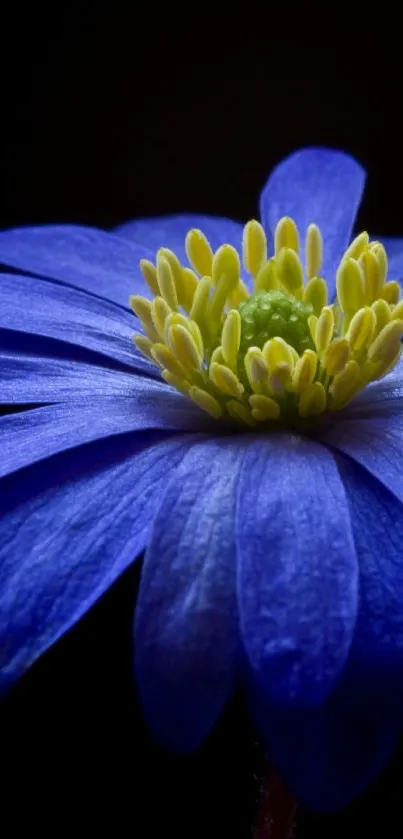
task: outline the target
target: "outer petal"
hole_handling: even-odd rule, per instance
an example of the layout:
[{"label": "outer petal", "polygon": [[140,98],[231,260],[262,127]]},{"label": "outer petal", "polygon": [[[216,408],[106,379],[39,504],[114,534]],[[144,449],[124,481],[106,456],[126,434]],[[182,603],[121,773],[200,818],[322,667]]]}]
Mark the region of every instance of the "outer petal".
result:
[{"label": "outer petal", "polygon": [[[133,314],[101,298],[52,282],[36,278],[5,274],[0,274],[0,328],[28,334],[45,336],[96,353],[105,364],[111,366],[111,361],[121,369],[131,370],[136,369],[157,376],[156,368],[138,351],[132,340],[134,333],[141,331],[138,320]],[[26,339],[21,335],[20,341],[22,347]]]},{"label": "outer petal", "polygon": [[12,685],[38,657],[79,619],[145,547],[152,518],[169,471],[179,463],[193,438],[161,439],[150,446],[149,432],[121,436],[105,445],[103,441],[81,447],[79,454],[63,453],[0,481],[0,688],[5,689]]},{"label": "outer petal", "polygon": [[153,389],[157,392],[168,389],[165,383],[116,368],[111,360],[107,366],[103,365],[104,360],[96,354],[53,340],[0,329],[0,404],[35,404],[59,402],[78,397],[116,395],[132,396],[140,389]]},{"label": "outer petal", "polygon": [[280,434],[268,439],[258,438],[248,447],[242,470],[237,521],[239,554],[238,591],[242,637],[252,668],[267,697],[282,706],[304,706],[317,703],[333,688],[346,662],[354,629],[357,605],[357,562],[351,531],[347,501],[333,457],[327,450],[306,439],[289,434]]},{"label": "outer petal", "polygon": [[[75,448],[91,441],[105,439],[105,445],[110,445],[108,438],[141,430],[155,431],[160,430],[185,431],[215,428],[214,420],[205,415],[189,401],[167,388],[165,392],[139,391],[130,398],[118,396],[98,398],[95,403],[93,398],[71,400],[66,404],[48,406],[16,414],[0,417],[0,477],[63,451],[72,450],[72,456],[78,456]],[[154,436],[150,432],[150,443]]]},{"label": "outer petal", "polygon": [[136,613],[135,636],[137,678],[146,716],[156,738],[165,745],[178,751],[188,751],[198,746],[212,727],[234,687],[239,662],[239,635],[235,588],[236,564],[235,531],[235,496],[240,461],[243,455],[244,441],[233,439],[230,443],[213,441],[194,447],[175,472],[165,494],[156,518],[144,566]]},{"label": "outer petal", "polygon": [[115,232],[133,242],[143,245],[155,253],[161,247],[168,247],[176,253],[179,259],[187,264],[187,259],[184,244],[187,232],[193,228],[201,229],[207,237],[214,251],[223,243],[232,244],[238,251],[241,247],[243,227],[241,223],[221,217],[215,217],[207,215],[193,214],[179,214],[181,215],[164,216],[139,219],[125,223],[117,228]]},{"label": "outer petal", "polygon": [[0,233],[0,262],[7,266],[56,280],[81,289],[119,304],[127,309],[130,294],[147,294],[147,288],[139,269],[139,260],[144,257],[152,259],[154,255],[141,246],[124,240],[119,236],[92,228],[64,225],[66,226],[49,226],[13,229]]},{"label": "outer petal", "polygon": [[320,707],[301,710],[282,710],[269,704],[254,685],[249,694],[250,704],[261,736],[274,763],[298,801],[314,811],[335,811],[345,807],[374,781],[388,763],[398,742],[401,730],[401,693],[383,691],[376,679],[364,679],[360,672],[361,683],[354,676],[351,664],[333,695]]},{"label": "outer petal", "polygon": [[296,222],[303,238],[307,227],[311,223],[315,223],[320,227],[324,240],[324,263],[323,272],[332,291],[335,287],[335,271],[338,263],[351,238],[355,218],[360,202],[365,183],[365,171],[352,157],[341,152],[323,148],[306,148],[294,153],[280,163],[271,175],[261,194],[260,203],[261,218],[269,237],[273,237],[275,227],[279,219],[284,215],[291,216]]},{"label": "outer petal", "polygon": [[375,780],[390,758],[402,731],[403,669],[403,574],[402,555],[403,533],[403,509],[401,504],[360,468],[340,457],[339,465],[349,501],[354,538],[360,567],[360,595],[356,629],[348,663],[342,681],[328,701],[321,708],[295,713],[286,713],[261,705],[255,706],[260,726],[272,755],[297,797],[313,809],[334,809],[344,806]]},{"label": "outer petal", "polygon": [[348,455],[355,461],[363,466],[399,499],[403,503],[403,399],[401,413],[382,417],[366,418],[346,420],[336,423],[329,429],[321,434],[321,439],[329,445]]}]

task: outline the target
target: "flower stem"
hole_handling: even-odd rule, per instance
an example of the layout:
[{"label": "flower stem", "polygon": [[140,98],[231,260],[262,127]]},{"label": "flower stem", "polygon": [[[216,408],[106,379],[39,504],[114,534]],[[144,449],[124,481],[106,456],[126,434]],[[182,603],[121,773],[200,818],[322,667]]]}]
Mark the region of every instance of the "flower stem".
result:
[{"label": "flower stem", "polygon": [[262,779],[257,819],[253,831],[253,839],[290,839],[294,835],[296,803],[277,775],[272,766],[266,763],[266,770]]}]

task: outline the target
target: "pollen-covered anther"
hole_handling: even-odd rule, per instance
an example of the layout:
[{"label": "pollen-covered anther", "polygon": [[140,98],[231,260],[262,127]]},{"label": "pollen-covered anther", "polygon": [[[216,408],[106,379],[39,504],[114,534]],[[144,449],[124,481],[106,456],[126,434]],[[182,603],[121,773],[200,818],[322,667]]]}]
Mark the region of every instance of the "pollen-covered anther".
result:
[{"label": "pollen-covered anther", "polygon": [[397,304],[400,298],[401,290],[399,283],[396,281],[391,281],[384,284],[380,296],[390,304],[394,305]]},{"label": "pollen-covered anther", "polygon": [[153,346],[151,353],[152,357],[161,368],[167,370],[172,374],[183,380],[186,375],[186,371],[183,365],[178,360],[174,354],[165,344],[158,343]]},{"label": "pollen-covered anther", "polygon": [[225,366],[214,361],[210,366],[209,373],[212,382],[221,393],[238,398],[242,396],[244,390],[243,386],[234,372]]},{"label": "pollen-covered anther", "polygon": [[145,298],[139,295],[134,295],[130,297],[130,306],[139,319],[148,338],[152,341],[158,341],[159,337],[158,333],[153,323],[151,311],[151,302]]},{"label": "pollen-covered anther", "polygon": [[326,406],[326,393],[324,387],[320,382],[316,381],[308,386],[301,394],[298,405],[298,411],[301,418],[305,419],[322,414],[325,410]]},{"label": "pollen-covered anther", "polygon": [[302,357],[298,359],[293,372],[292,379],[292,387],[293,391],[300,393],[304,392],[313,382],[317,370],[318,360],[316,353],[309,349],[304,352]]},{"label": "pollen-covered anther", "polygon": [[280,408],[277,402],[268,396],[255,394],[249,397],[249,403],[251,407],[251,412],[254,419],[261,422],[267,420],[277,420],[280,415]]},{"label": "pollen-covered anther", "polygon": [[212,272],[213,254],[211,247],[206,237],[200,229],[192,229],[187,234],[185,242],[185,247],[187,256],[190,263],[196,272],[201,276],[211,276]]},{"label": "pollen-covered anther", "polygon": [[324,356],[323,363],[324,368],[329,376],[334,376],[343,370],[349,360],[351,351],[350,344],[346,337],[337,337],[329,345]]},{"label": "pollen-covered anther", "polygon": [[237,288],[240,278],[240,260],[237,251],[230,245],[223,245],[218,249],[214,255],[212,267],[213,294],[207,312],[208,317],[214,327],[218,324],[223,312],[227,298]]},{"label": "pollen-covered anther", "polygon": [[159,254],[157,260],[157,277],[161,296],[172,310],[176,311],[178,307],[178,298],[172,269],[170,263],[164,255]]},{"label": "pollen-covered anther", "polygon": [[328,292],[326,284],[323,278],[314,275],[308,282],[304,289],[303,296],[304,303],[311,305],[316,316],[319,316],[323,308],[327,305],[328,299]]},{"label": "pollen-covered anther", "polygon": [[243,235],[243,263],[245,268],[253,277],[257,276],[267,258],[267,243],[265,231],[260,223],[254,220],[252,220],[245,225]]},{"label": "pollen-covered anther", "polygon": [[360,388],[361,384],[361,372],[358,363],[354,360],[350,360],[346,365],[342,371],[335,376],[329,389],[330,399],[329,406],[330,410],[337,410],[344,406]]},{"label": "pollen-covered anther", "polygon": [[241,332],[241,320],[239,312],[236,310],[230,310],[225,320],[222,331],[221,342],[223,358],[228,365],[233,368],[236,366],[237,356],[240,344]]},{"label": "pollen-covered anther", "polygon": [[287,293],[295,295],[299,300],[303,287],[303,270],[301,262],[297,253],[292,248],[283,248],[280,252],[278,258],[278,276],[281,284]]},{"label": "pollen-covered anther", "polygon": [[366,307],[359,310],[353,317],[350,323],[346,336],[353,351],[356,352],[363,350],[369,346],[375,333],[376,323],[376,315],[370,307]]},{"label": "pollen-covered anther", "polygon": [[245,368],[250,386],[254,394],[264,394],[269,392],[269,369],[260,349],[256,347],[251,347],[247,352],[245,358]]},{"label": "pollen-covered anther", "polygon": [[189,395],[194,402],[201,408],[214,417],[217,418],[221,417],[223,412],[219,402],[210,394],[206,391],[195,386],[190,388]]},{"label": "pollen-covered anther", "polygon": [[351,257],[343,259],[337,272],[336,282],[338,299],[342,310],[346,313],[356,311],[364,305],[365,301],[365,295],[364,276],[361,267],[357,261]]},{"label": "pollen-covered anther", "polygon": [[185,369],[199,369],[203,360],[194,338],[188,329],[181,324],[174,324],[169,328],[168,335],[168,344],[172,351],[175,357]]},{"label": "pollen-covered anther", "polygon": [[315,325],[314,332],[314,340],[316,349],[319,355],[323,354],[327,349],[333,336],[334,326],[334,315],[332,307],[324,307]]},{"label": "pollen-covered anther", "polygon": [[157,273],[156,268],[153,263],[146,259],[142,259],[140,262],[140,269],[143,276],[146,281],[149,288],[153,295],[159,295],[159,287],[157,277]]},{"label": "pollen-covered anther", "polygon": [[160,296],[156,296],[152,302],[151,307],[151,315],[154,326],[161,338],[164,334],[165,324],[168,316],[173,313],[166,301]]},{"label": "pollen-covered anther", "polygon": [[283,248],[288,248],[294,250],[298,255],[299,251],[299,236],[298,229],[294,221],[289,217],[283,217],[276,225],[274,238],[275,254],[276,259]]},{"label": "pollen-covered anther", "polygon": [[[242,263],[250,278],[241,279],[241,257],[231,244],[223,244],[214,252],[203,231],[193,229],[186,236],[186,253],[191,267],[182,265],[175,254],[165,247],[158,250],[155,264],[142,259],[140,267],[154,300],[136,294],[130,298],[130,305],[142,324],[144,334],[133,336],[137,349],[156,366],[167,383],[189,397],[212,417],[234,420],[253,429],[275,421],[299,425],[330,411],[340,410],[367,384],[386,375],[398,361],[402,350],[403,324],[403,305],[399,283],[387,279],[387,255],[381,242],[371,242],[365,232],[356,237],[342,257],[334,278],[322,278],[323,244],[319,228],[313,222],[302,234],[305,238],[305,271],[299,253],[300,234],[294,221],[286,216],[277,223],[274,235],[274,254],[268,253],[265,230],[259,222],[252,220],[244,228],[242,244]],[[329,292],[327,279],[336,284],[336,300]]]},{"label": "pollen-covered anther", "polygon": [[310,280],[319,274],[322,266],[323,254],[323,246],[322,237],[319,228],[314,224],[309,225],[307,230],[305,247],[306,259],[306,275],[309,281]]}]

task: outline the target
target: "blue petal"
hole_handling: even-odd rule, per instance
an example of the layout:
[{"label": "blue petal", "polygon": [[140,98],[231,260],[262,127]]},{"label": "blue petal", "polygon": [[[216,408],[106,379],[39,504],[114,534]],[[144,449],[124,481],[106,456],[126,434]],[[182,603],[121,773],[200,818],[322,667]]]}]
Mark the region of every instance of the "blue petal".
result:
[{"label": "blue petal", "polygon": [[333,688],[346,662],[354,629],[357,605],[357,562],[351,530],[347,501],[333,457],[326,449],[306,439],[288,434],[280,434],[267,438],[256,438],[246,452],[240,482],[238,517],[238,544],[239,554],[238,593],[242,634],[246,651],[257,678],[268,698],[282,706],[302,706],[317,703]]},{"label": "blue petal", "polygon": [[[142,356],[133,343],[133,334],[140,331],[138,319],[131,313],[103,299],[50,281],[16,275],[0,274],[0,293],[1,297],[0,328],[28,334],[45,336],[71,345],[89,350],[103,357],[106,367],[110,359],[127,369],[133,368],[154,375],[158,375],[155,366]],[[21,346],[25,339],[21,335]]]},{"label": "blue petal", "polygon": [[[360,668],[367,671],[379,680],[386,691],[400,689],[403,684],[403,528],[403,504],[378,481],[359,466],[345,458],[339,457],[339,467],[346,490],[350,507],[353,532],[360,568],[360,606],[352,651],[352,657],[356,663],[356,671]],[[400,719],[403,724],[403,712]]]},{"label": "blue petal", "polygon": [[201,229],[207,237],[214,251],[224,243],[232,244],[239,252],[241,247],[243,227],[240,223],[226,218],[195,214],[179,214],[181,215],[164,216],[139,219],[125,223],[117,228],[115,232],[137,244],[143,245],[155,253],[159,247],[167,247],[173,250],[181,261],[187,264],[187,259],[184,244],[187,232],[193,228]]},{"label": "blue petal", "polygon": [[5,404],[51,403],[64,401],[81,396],[95,396],[118,395],[132,396],[140,390],[153,388],[157,392],[167,389],[167,385],[163,382],[140,376],[134,372],[126,372],[114,366],[112,361],[106,366],[105,361],[96,354],[50,339],[0,329],[0,403]]},{"label": "blue petal", "polygon": [[371,237],[382,242],[386,250],[388,258],[388,278],[397,280],[402,283],[403,281],[403,238]]},{"label": "blue petal", "polygon": [[27,272],[60,281],[116,303],[127,308],[130,294],[148,294],[147,288],[139,269],[139,262],[142,257],[152,259],[156,256],[143,247],[124,240],[119,236],[92,228],[65,225],[37,227],[6,230],[0,233],[0,263]]},{"label": "blue petal", "polygon": [[243,455],[244,441],[235,438],[230,442],[207,442],[192,449],[175,472],[158,511],[145,561],[136,613],[135,640],[137,677],[146,717],[157,740],[169,748],[181,751],[189,751],[197,747],[209,732],[233,690],[237,675],[240,648],[235,586],[236,568],[235,524],[235,501],[239,466]]},{"label": "blue petal", "polygon": [[163,392],[140,390],[130,398],[118,396],[71,400],[66,404],[48,406],[16,414],[0,417],[0,448],[2,455],[0,463],[0,477],[63,451],[71,450],[93,440],[102,439],[137,430],[161,430],[184,431],[216,428],[215,422],[182,396],[165,388]]},{"label": "blue petal", "polygon": [[324,241],[324,262],[323,273],[327,280],[332,293],[335,288],[335,273],[338,263],[352,236],[353,226],[365,183],[365,173],[361,166],[351,157],[341,152],[323,148],[306,148],[294,153],[279,164],[270,177],[261,194],[260,205],[261,218],[269,237],[273,239],[275,226],[282,216],[291,216],[296,222],[303,237],[309,223],[315,223],[320,227]]},{"label": "blue petal", "polygon": [[184,436],[176,440],[153,436],[154,444],[150,445],[150,431],[130,434],[84,446],[73,456],[69,451],[1,480],[0,496],[0,689],[8,689],[35,660],[82,616],[144,548],[148,539],[150,526],[163,487],[171,470],[180,462],[193,438]]},{"label": "blue petal", "polygon": [[358,680],[354,675],[352,662],[335,692],[322,706],[301,710],[282,710],[269,704],[255,686],[250,687],[249,698],[252,712],[269,754],[290,790],[301,804],[315,811],[335,811],[345,807],[375,781],[389,761],[397,745],[401,730],[401,693],[384,690],[375,679],[365,678],[361,670]]},{"label": "blue petal", "polygon": [[401,400],[401,412],[384,417],[370,417],[358,419],[347,419],[337,422],[332,427],[320,433],[320,438],[323,442],[349,456],[374,476],[403,503],[403,400]]}]

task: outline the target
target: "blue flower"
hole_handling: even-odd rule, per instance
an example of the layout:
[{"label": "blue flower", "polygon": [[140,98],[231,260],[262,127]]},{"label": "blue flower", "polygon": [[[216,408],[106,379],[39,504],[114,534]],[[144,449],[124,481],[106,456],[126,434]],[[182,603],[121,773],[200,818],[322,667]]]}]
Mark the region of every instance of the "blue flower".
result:
[{"label": "blue flower", "polygon": [[[338,808],[365,788],[388,761],[402,730],[403,668],[403,365],[399,361],[389,375],[363,389],[349,405],[313,429],[233,425],[214,419],[161,379],[157,367],[133,345],[133,314],[128,307],[129,295],[144,295],[139,260],[146,274],[159,246],[169,248],[185,263],[184,239],[189,228],[203,229],[214,251],[225,242],[240,249],[244,230],[238,222],[212,217],[178,216],[132,222],[114,233],[79,227],[44,227],[6,231],[0,235],[0,259],[7,268],[1,275],[0,340],[1,404],[20,409],[1,418],[0,503],[0,655],[2,691],[10,688],[43,652],[74,625],[127,567],[145,551],[134,633],[136,673],[145,716],[156,738],[167,747],[184,752],[198,747],[211,730],[240,678],[268,751],[298,798],[316,809]],[[342,153],[310,148],[292,155],[273,172],[261,196],[261,217],[270,250],[281,217],[292,217],[301,231],[316,222],[325,240],[323,273],[334,293],[337,266],[349,243],[365,179],[360,165]],[[403,277],[403,239],[385,242],[391,277]],[[321,304],[306,334],[318,353]],[[357,347],[365,339],[371,314],[356,322]],[[352,286],[337,274],[339,300],[350,300]],[[229,402],[218,387],[219,410]],[[381,317],[384,305],[367,307]],[[316,396],[309,403],[318,414]]]}]

